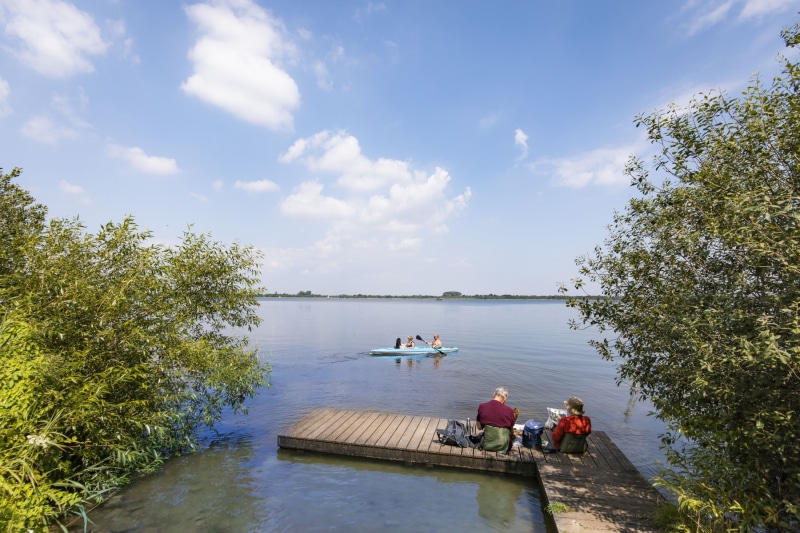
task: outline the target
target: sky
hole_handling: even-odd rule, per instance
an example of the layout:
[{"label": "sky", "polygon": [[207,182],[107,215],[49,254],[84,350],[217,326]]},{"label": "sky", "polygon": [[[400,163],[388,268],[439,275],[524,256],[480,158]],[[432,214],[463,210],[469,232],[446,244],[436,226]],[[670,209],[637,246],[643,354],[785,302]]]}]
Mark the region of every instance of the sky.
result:
[{"label": "sky", "polygon": [[262,285],[272,293],[407,295],[474,294],[551,295],[577,275],[576,258],[603,244],[615,211],[622,211],[634,193],[623,170],[630,156],[649,158],[654,149],[634,120],[713,89],[737,96],[758,76],[768,82],[780,72],[779,56],[788,54],[779,32],[799,20],[800,0],[573,0],[569,1],[385,0],[204,0],[0,0],[0,168],[24,170],[17,183],[48,208],[49,217],[78,218],[90,233],[130,216],[160,244],[175,246],[187,230],[208,235],[218,243],[251,245],[263,254]]}]

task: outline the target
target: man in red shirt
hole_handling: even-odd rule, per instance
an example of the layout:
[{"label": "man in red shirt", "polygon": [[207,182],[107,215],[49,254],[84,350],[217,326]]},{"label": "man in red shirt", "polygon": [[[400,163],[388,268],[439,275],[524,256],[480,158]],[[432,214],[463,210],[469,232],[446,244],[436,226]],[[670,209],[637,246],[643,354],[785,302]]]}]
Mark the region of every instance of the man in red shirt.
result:
[{"label": "man in red shirt", "polygon": [[508,395],[508,390],[504,387],[499,387],[494,392],[493,399],[479,405],[477,416],[477,426],[479,430],[487,426],[498,429],[501,431],[490,430],[488,435],[485,429],[483,449],[491,451],[507,452],[513,440],[513,427],[517,418],[513,409],[505,405]]}]

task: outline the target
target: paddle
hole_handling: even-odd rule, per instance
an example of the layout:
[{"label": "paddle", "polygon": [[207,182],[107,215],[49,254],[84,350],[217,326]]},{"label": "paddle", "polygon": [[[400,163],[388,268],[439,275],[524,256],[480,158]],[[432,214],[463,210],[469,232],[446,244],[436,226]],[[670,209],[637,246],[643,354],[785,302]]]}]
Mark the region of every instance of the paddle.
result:
[{"label": "paddle", "polygon": [[423,339],[420,335],[416,335],[416,339],[421,341],[425,343],[430,346],[438,352],[443,355],[447,355],[446,354],[437,348],[434,347],[429,343]]}]

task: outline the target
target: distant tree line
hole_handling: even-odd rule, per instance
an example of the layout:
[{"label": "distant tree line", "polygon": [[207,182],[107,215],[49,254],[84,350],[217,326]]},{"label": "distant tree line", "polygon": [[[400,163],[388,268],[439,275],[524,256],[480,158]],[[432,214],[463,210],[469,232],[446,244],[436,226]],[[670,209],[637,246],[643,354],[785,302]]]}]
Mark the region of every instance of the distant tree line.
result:
[{"label": "distant tree line", "polygon": [[[260,294],[259,297],[266,298],[284,297],[289,298],[330,298],[351,299],[360,298],[383,299],[473,299],[500,300],[510,299],[525,300],[566,300],[574,298],[574,296],[556,295],[534,295],[488,294],[464,295],[458,292],[451,291],[443,293],[441,296],[429,295],[372,295],[359,293],[357,294],[342,294],[332,295],[316,294],[311,291],[300,291],[296,293],[268,293]],[[588,299],[601,298],[601,296],[591,296],[587,295],[579,297]]]}]

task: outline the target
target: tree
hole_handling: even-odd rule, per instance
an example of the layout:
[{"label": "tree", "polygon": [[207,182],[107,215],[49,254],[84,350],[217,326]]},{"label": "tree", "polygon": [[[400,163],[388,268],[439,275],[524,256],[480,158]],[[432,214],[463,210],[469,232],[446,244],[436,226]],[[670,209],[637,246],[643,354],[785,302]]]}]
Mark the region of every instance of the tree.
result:
[{"label": "tree", "polygon": [[[770,530],[796,530],[800,525],[800,250],[800,72],[798,64],[784,58],[784,75],[765,88],[758,78],[738,99],[717,93],[696,96],[686,110],[674,106],[636,120],[660,150],[650,170],[641,160],[631,159],[626,171],[641,194],[621,213],[616,213],[604,245],[577,260],[582,275],[574,283],[579,290],[587,280],[599,283],[605,298],[569,302],[580,310],[583,325],[598,326],[603,338],[593,343],[603,358],[618,361],[618,380],[629,384],[633,394],[652,400],[657,416],[668,424],[663,442],[671,468],[657,482],[676,492],[682,509],[695,513],[696,523],[713,530],[734,527],[744,530],[757,525]],[[798,24],[782,33],[788,47],[798,46],[800,31]]]},{"label": "tree", "polygon": [[[12,266],[0,271],[0,376],[0,501],[0,523],[9,529],[42,528],[44,522],[68,510],[70,506],[125,481],[131,474],[150,470],[171,455],[182,453],[195,447],[195,431],[200,425],[213,426],[227,407],[235,413],[245,410],[244,401],[266,383],[268,369],[248,346],[246,337],[233,335],[234,328],[248,330],[257,324],[258,251],[238,244],[224,246],[187,230],[179,246],[170,248],[149,243],[151,233],[139,230],[132,218],[103,226],[96,234],[89,234],[78,220],[43,220],[44,209],[34,204],[31,197],[9,182],[20,173],[16,170],[0,180],[0,238],[11,245],[0,250],[0,265]],[[43,499],[33,501],[29,495],[45,490]]]},{"label": "tree", "polygon": [[33,235],[40,233],[44,227],[46,211],[45,207],[35,202],[31,195],[12,181],[20,175],[21,169],[13,169],[9,174],[3,174],[0,167],[0,233],[0,277],[0,281],[14,271],[15,265],[20,264],[21,259],[17,254],[21,249],[22,245]]}]

